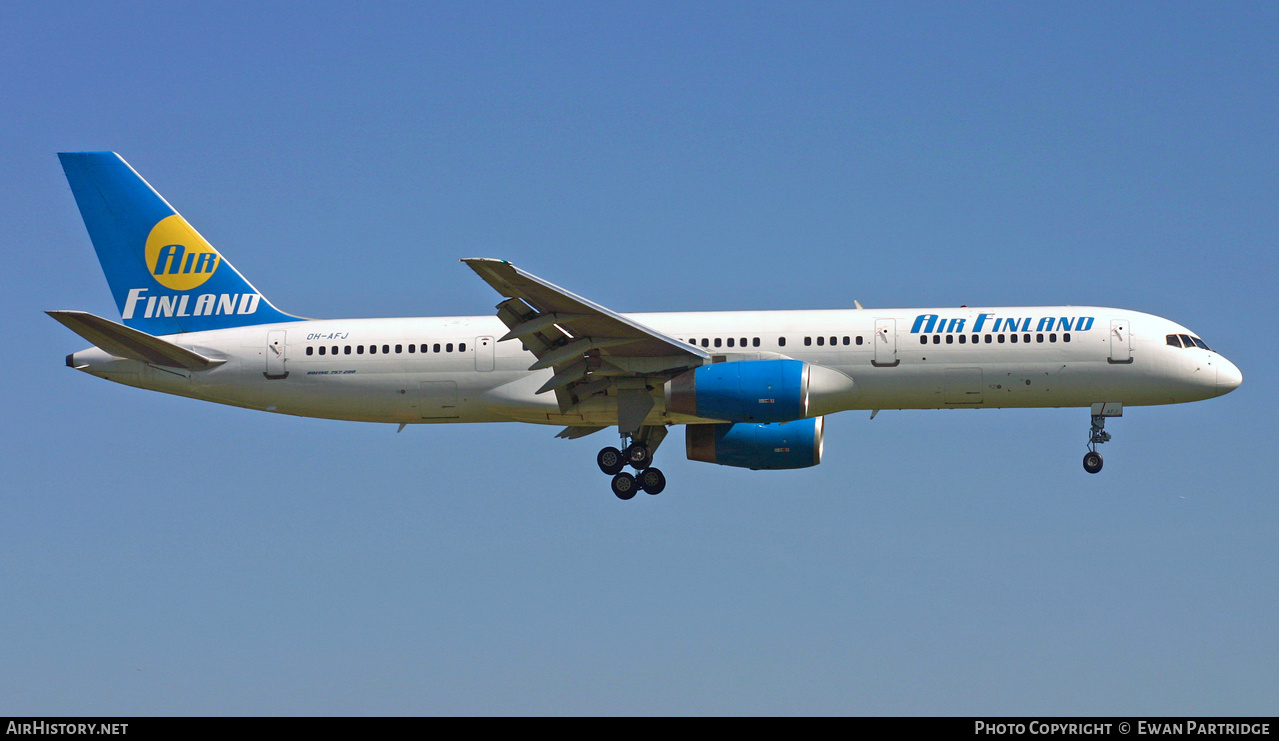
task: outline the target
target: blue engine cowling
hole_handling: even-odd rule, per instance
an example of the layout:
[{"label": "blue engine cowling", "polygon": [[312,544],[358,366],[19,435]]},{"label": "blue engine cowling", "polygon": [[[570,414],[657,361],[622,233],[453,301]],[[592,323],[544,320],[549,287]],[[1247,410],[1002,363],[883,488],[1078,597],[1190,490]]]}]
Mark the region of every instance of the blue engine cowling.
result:
[{"label": "blue engine cowling", "polygon": [[809,403],[809,365],[801,361],[790,359],[776,359],[719,363],[702,366],[673,378],[666,386],[666,411],[711,419],[739,422],[773,423],[799,419],[807,416]]},{"label": "blue engine cowling", "polygon": [[765,424],[743,423],[732,423],[688,425],[686,429],[686,451],[688,459],[755,470],[775,470],[811,467],[820,463],[824,445],[824,416],[782,423]]}]

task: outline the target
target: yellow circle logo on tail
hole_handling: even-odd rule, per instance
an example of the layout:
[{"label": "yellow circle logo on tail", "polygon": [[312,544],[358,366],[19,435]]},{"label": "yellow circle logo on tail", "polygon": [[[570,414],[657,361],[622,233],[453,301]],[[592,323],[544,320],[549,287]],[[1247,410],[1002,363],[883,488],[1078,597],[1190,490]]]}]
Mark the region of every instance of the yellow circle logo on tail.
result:
[{"label": "yellow circle logo on tail", "polygon": [[186,291],[200,286],[212,276],[220,264],[221,258],[217,251],[179,215],[174,214],[158,222],[151,231],[145,244],[145,258],[148,269],[156,281],[167,288],[177,291]]}]

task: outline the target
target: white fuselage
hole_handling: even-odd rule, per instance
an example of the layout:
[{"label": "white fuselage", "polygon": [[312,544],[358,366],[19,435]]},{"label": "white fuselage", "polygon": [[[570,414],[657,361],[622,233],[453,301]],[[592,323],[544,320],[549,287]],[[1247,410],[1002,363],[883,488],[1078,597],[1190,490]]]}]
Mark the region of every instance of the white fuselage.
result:
[{"label": "white fuselage", "polygon": [[[810,416],[848,409],[908,409],[980,407],[1078,407],[1100,402],[1144,405],[1186,402],[1216,397],[1238,386],[1242,377],[1233,364],[1212,350],[1168,345],[1166,336],[1194,334],[1170,320],[1133,311],[1095,307],[957,308],[953,309],[860,310],[627,314],[632,320],[731,361],[782,355],[840,371],[853,380],[855,390],[812,406]],[[516,340],[497,342],[507,329],[493,316],[312,320],[167,336],[168,341],[225,362],[208,370],[187,372],[114,357],[94,347],[68,357],[68,365],[124,384],[231,405],[295,415],[370,422],[417,423],[514,421],[561,425],[601,426],[617,424],[616,400],[606,395],[595,396],[563,414],[553,393],[535,394],[554,370],[527,370],[537,359]],[[667,413],[659,386],[646,425],[711,421]]]}]

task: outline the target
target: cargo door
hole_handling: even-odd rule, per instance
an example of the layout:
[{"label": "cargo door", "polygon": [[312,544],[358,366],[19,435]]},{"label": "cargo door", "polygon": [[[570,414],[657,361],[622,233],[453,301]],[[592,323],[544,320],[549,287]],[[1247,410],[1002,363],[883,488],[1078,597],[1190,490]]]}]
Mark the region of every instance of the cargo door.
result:
[{"label": "cargo door", "polygon": [[457,382],[449,381],[426,381],[419,383],[418,405],[422,419],[448,419],[459,417]]},{"label": "cargo door", "polygon": [[981,368],[948,368],[945,372],[945,383],[944,400],[946,404],[980,404],[983,400],[983,373]]}]

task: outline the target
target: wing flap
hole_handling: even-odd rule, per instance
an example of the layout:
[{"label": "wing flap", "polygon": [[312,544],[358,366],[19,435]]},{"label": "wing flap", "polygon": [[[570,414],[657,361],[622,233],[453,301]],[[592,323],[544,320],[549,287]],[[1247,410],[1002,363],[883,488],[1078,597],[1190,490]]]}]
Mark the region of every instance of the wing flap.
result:
[{"label": "wing flap", "polygon": [[613,394],[615,389],[638,382],[640,388],[660,386],[667,378],[709,361],[708,352],[663,334],[513,266],[508,261],[486,258],[469,258],[462,261],[506,299],[496,306],[498,317],[509,330],[499,341],[518,339],[537,358],[528,370],[554,369],[551,377],[536,393],[554,392],[561,411],[566,413],[584,400],[600,394]]}]

